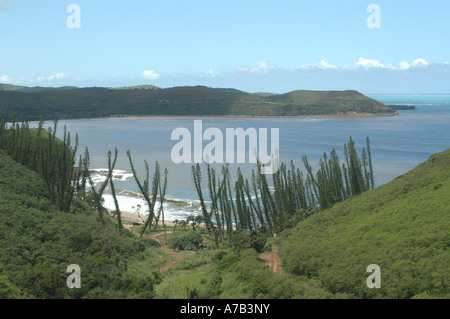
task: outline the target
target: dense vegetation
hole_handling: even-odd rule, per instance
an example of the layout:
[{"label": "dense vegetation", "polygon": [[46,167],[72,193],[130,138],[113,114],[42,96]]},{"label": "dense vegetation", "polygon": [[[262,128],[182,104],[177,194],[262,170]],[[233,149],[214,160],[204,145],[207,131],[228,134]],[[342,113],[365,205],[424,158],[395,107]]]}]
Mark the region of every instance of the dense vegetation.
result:
[{"label": "dense vegetation", "polygon": [[[140,238],[127,231],[119,232],[114,219],[104,217],[104,224],[98,215],[94,204],[91,208],[86,202],[75,199],[72,213],[65,213],[58,210],[51,200],[43,180],[38,174],[17,163],[0,150],[0,219],[0,298],[241,298],[284,298],[307,297],[331,297],[329,293],[322,289],[313,281],[296,285],[288,275],[276,274],[258,260],[258,253],[252,249],[245,249],[237,253],[225,246],[222,250],[203,250],[186,252],[185,260],[162,274],[153,271],[165,264],[166,258],[160,249],[154,247],[153,241]],[[81,265],[82,289],[68,289],[65,281],[69,275],[66,270],[69,264]],[[206,235],[204,227],[195,231],[181,228],[177,232],[183,240],[198,242],[199,233],[203,239]]]},{"label": "dense vegetation", "polygon": [[[42,120],[37,129],[30,128],[28,122],[16,123],[14,114],[12,123],[8,123],[8,110],[4,117],[0,119],[0,203],[1,225],[0,296],[10,298],[64,298],[68,297],[105,298],[153,298],[153,282],[159,278],[159,274],[150,272],[143,273],[139,272],[137,276],[127,274],[128,264],[134,264],[136,259],[149,258],[147,262],[153,270],[164,260],[160,251],[150,247],[159,246],[154,240],[138,240],[130,233],[124,230],[111,176],[115,166],[117,154],[108,153],[108,177],[99,187],[94,184],[90,175],[88,148],[75,167],[75,158],[78,142],[72,148],[70,134],[65,130],[63,140],[56,139],[57,119],[52,127],[45,131]],[[69,290],[65,284],[65,270],[69,264],[78,264],[83,268],[83,289]],[[102,194],[108,184],[112,190],[116,206],[115,213],[117,222],[108,217],[102,203]]]},{"label": "dense vegetation", "polygon": [[[249,249],[249,237],[241,238],[242,231],[236,231],[232,240],[226,242],[220,250],[199,252],[164,273],[162,283],[155,288],[157,298],[450,298],[448,268],[450,261],[448,250],[449,241],[450,173],[450,150],[432,156],[428,161],[408,173],[383,186],[336,204],[301,221],[293,228],[286,229],[275,238],[267,240],[266,247],[271,243],[279,245],[284,273],[273,273],[260,263],[255,249]],[[366,267],[375,263],[381,267],[381,289],[371,289],[367,287],[366,281],[370,274]],[[228,248],[240,242],[243,248],[236,253],[231,253]],[[208,237],[205,229],[204,238]]]},{"label": "dense vegetation", "polygon": [[[94,209],[85,202],[75,199],[72,205],[72,213],[61,212],[53,202],[43,179],[35,172],[16,162],[0,149],[0,298],[153,298],[154,283],[158,281],[159,275],[151,272],[136,272],[134,266],[144,257],[149,268],[154,269],[165,262],[165,257],[161,250],[153,246],[154,241],[140,239],[128,232],[119,232],[114,220],[108,217],[103,225]],[[68,289],[66,285],[67,277],[71,274],[66,271],[70,264],[80,265],[82,282],[81,289]]]},{"label": "dense vegetation", "polygon": [[[268,175],[261,173],[261,166],[258,162],[257,171],[253,170],[251,181],[245,179],[239,168],[233,185],[228,165],[222,167],[221,176],[217,176],[216,172],[208,163],[207,170],[207,188],[209,192],[210,208],[205,204],[206,200],[202,190],[206,187],[202,184],[202,172],[199,164],[192,166],[192,174],[195,187],[199,198],[203,219],[212,245],[213,237],[217,246],[226,239],[232,240],[233,234],[233,229],[250,231],[249,236],[254,231],[265,233],[269,236],[273,236],[319,210],[329,208],[334,204],[360,194],[374,187],[374,179],[369,137],[366,141],[366,147],[362,149],[361,156],[357,153],[354,142],[351,137],[349,143],[344,146],[345,161],[342,165],[334,148],[330,154],[329,158],[325,152],[319,163],[319,168],[315,174],[306,156],[302,157],[307,172],[306,178],[300,169],[295,167],[292,161],[289,168],[282,162],[276,174]],[[272,177],[272,184],[267,180]]]},{"label": "dense vegetation", "polygon": [[[318,279],[328,291],[350,298],[379,298],[450,297],[449,287],[450,281],[448,269],[450,262],[450,255],[448,251],[450,236],[449,230],[450,198],[450,150],[432,156],[429,160],[389,183],[320,212],[301,222],[293,229],[285,233],[281,242],[281,253],[283,266],[286,271],[312,279]],[[381,289],[368,289],[365,283],[367,276],[366,267],[371,264],[378,264],[381,269]]]},{"label": "dense vegetation", "polygon": [[359,113],[382,114],[396,114],[393,109],[382,104],[355,91],[294,91],[286,94],[270,95],[252,94],[233,89],[215,89],[201,86],[160,89],[146,86],[115,89],[109,88],[75,88],[71,87],[61,88],[28,88],[2,85],[4,90],[0,90],[0,113],[4,112],[7,104],[11,106],[11,111],[16,113],[18,120],[24,120],[26,116],[31,120],[50,119],[57,117],[61,119],[137,115],[159,115],[248,116],[287,116]]},{"label": "dense vegetation", "polygon": [[74,173],[74,169],[75,157],[78,145],[78,138],[76,138],[76,145],[72,148],[70,134],[65,129],[63,142],[56,138],[57,119],[55,120],[53,129],[49,128],[47,132],[42,126],[44,122],[40,121],[38,129],[30,129],[27,120],[21,124],[16,122],[14,113],[12,122],[9,128],[7,126],[9,109],[7,109],[4,118],[0,117],[0,148],[17,161],[22,164],[37,172],[44,180],[51,198],[57,204],[59,209],[63,211],[69,211],[74,193],[74,188],[72,184]]},{"label": "dense vegetation", "polygon": [[[118,231],[116,220],[107,217],[102,224],[94,206],[75,198],[72,213],[60,212],[50,198],[44,181],[38,174],[17,163],[0,150],[0,270],[0,296],[7,298],[334,298],[371,298],[448,297],[448,216],[450,181],[449,177],[450,150],[432,157],[413,171],[383,186],[337,204],[300,221],[295,228],[289,228],[270,241],[259,233],[236,230],[231,240],[225,241],[220,249],[183,252],[185,259],[160,275],[152,272],[165,263],[164,254],[150,242],[124,231]],[[274,273],[258,259],[258,252],[271,247],[268,243],[277,244],[281,250],[284,273]],[[199,233],[206,244],[210,239],[204,226],[193,230],[179,225],[173,238],[197,242]],[[82,289],[67,289],[65,281],[68,275],[65,267],[74,263],[82,266]],[[375,262],[381,266],[382,289],[369,289],[366,285],[366,266]]]},{"label": "dense vegetation", "polygon": [[338,91],[318,91],[297,90],[288,93],[268,96],[264,99],[273,103],[282,103],[284,115],[317,115],[340,114],[350,113],[385,114],[392,114],[396,112],[389,107],[373,99],[369,98],[354,90]]}]

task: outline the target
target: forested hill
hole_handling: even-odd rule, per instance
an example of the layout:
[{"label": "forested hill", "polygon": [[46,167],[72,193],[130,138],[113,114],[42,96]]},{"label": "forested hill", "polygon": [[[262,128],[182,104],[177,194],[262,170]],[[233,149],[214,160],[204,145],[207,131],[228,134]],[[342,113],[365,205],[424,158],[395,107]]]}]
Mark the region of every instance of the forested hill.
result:
[{"label": "forested hill", "polygon": [[83,118],[140,115],[217,116],[289,116],[312,115],[362,114],[396,114],[395,110],[356,91],[295,91],[284,94],[253,94],[233,89],[210,88],[202,86],[178,87],[162,89],[152,86],[140,86],[117,88],[104,88],[96,87],[84,88],[66,87],[56,88],[28,87],[0,84],[0,114],[4,114],[8,104],[11,112],[16,112],[16,120],[24,120],[27,115],[29,120],[39,120],[43,115],[45,119],[61,118]]},{"label": "forested hill", "polygon": [[[293,229],[287,232],[281,242],[281,254],[283,267],[287,272],[313,280],[317,280],[329,291],[337,296],[354,298],[449,298],[450,294],[448,271],[450,256],[448,249],[450,234],[450,196],[450,149],[433,156],[428,160],[407,173],[384,185],[322,211],[301,222]],[[366,281],[370,274],[366,268],[373,263],[380,267],[380,289],[367,288]]]}]

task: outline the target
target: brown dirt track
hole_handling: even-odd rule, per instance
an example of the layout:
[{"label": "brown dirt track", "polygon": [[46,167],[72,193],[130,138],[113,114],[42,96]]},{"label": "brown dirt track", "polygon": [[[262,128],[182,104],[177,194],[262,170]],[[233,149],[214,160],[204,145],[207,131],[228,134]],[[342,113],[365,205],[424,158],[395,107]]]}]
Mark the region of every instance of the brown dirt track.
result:
[{"label": "brown dirt track", "polygon": [[[161,244],[161,241],[156,237],[164,235],[164,232],[156,234],[152,235],[145,235],[141,236],[144,238],[151,239],[158,241],[161,245],[161,248],[165,253],[174,258],[174,260],[168,260],[164,266],[160,268],[157,269],[157,271],[161,272],[166,270],[170,267],[177,263],[181,262],[184,258],[183,257],[180,253],[175,252],[172,250]],[[133,225],[124,225],[124,228],[130,229]],[[139,236],[139,234],[132,232],[136,235]],[[167,232],[167,234],[171,233],[173,232]]]},{"label": "brown dirt track", "polygon": [[271,267],[274,272],[283,272],[281,262],[279,256],[279,249],[275,249],[269,252],[265,252],[260,255],[260,260],[264,262],[267,266]]}]

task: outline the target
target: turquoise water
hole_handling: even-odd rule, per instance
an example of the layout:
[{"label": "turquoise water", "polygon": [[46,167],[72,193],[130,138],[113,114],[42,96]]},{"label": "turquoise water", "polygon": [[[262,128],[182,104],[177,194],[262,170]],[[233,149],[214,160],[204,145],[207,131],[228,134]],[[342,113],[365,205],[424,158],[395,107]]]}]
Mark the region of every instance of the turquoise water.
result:
[{"label": "turquoise water", "polygon": [[[302,170],[301,156],[307,155],[311,164],[317,164],[324,151],[328,153],[334,148],[343,159],[343,146],[352,136],[359,151],[364,147],[366,136],[370,137],[376,184],[381,185],[410,170],[433,154],[450,148],[450,95],[368,95],[386,104],[416,105],[418,110],[400,111],[398,116],[351,118],[312,117],[304,118],[266,118],[248,119],[224,118],[195,118],[203,120],[203,130],[212,127],[219,128],[225,137],[225,128],[257,128],[279,128],[279,149],[281,161],[288,162],[292,159]],[[162,168],[167,168],[169,172],[167,195],[175,201],[167,204],[166,214],[168,219],[183,218],[188,214],[197,212],[196,197],[191,177],[191,164],[175,164],[171,158],[171,149],[178,141],[171,141],[171,133],[176,128],[183,127],[189,129],[193,135],[194,118],[122,118],[118,119],[100,119],[60,121],[60,135],[65,124],[71,133],[79,135],[81,149],[88,145],[91,156],[91,165],[94,170],[107,167],[107,152],[117,147],[119,151],[119,157],[115,179],[116,188],[121,189],[120,202],[121,210],[134,212],[138,203],[144,206],[141,198],[132,193],[137,191],[126,153],[129,148],[142,181],[144,177],[144,158],[150,163],[153,171],[155,161],[159,162]],[[240,165],[247,175],[254,168],[254,164],[231,164],[231,171],[235,172]],[[111,196],[105,195],[106,205],[112,207]],[[99,181],[103,178],[99,171],[97,177]],[[210,143],[205,141],[203,145]]]},{"label": "turquoise water", "polygon": [[419,106],[424,105],[446,105],[450,104],[450,94],[403,94],[405,95],[397,94],[398,95],[390,94],[368,94],[368,96],[386,104],[410,104]]}]

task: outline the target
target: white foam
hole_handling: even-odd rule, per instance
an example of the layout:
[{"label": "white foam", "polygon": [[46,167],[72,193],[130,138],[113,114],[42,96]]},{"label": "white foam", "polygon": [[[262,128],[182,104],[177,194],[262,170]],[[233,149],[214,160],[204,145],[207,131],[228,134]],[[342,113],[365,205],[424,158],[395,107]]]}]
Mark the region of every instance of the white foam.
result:
[{"label": "white foam", "polygon": [[[106,179],[109,171],[107,168],[97,168],[99,169],[94,169],[90,170],[92,180],[93,180],[94,184],[99,184],[103,183]],[[133,174],[124,170],[117,169],[113,169],[112,175],[113,181],[125,181],[133,178]]]},{"label": "white foam", "polygon": [[[118,202],[120,210],[135,214],[137,215],[139,211],[140,216],[148,216],[148,206],[146,201],[142,198],[133,196],[121,195],[116,195]],[[187,205],[173,205],[169,202],[164,202],[163,209],[164,207],[164,215],[166,220],[185,219],[189,215],[193,214],[195,215],[199,214],[197,210],[198,206],[196,205],[190,205],[186,201]],[[113,196],[110,194],[103,194],[104,203],[103,205],[106,209],[114,211],[116,209],[115,206]],[[157,214],[160,207],[160,203],[158,200],[155,205],[154,213]]]}]

